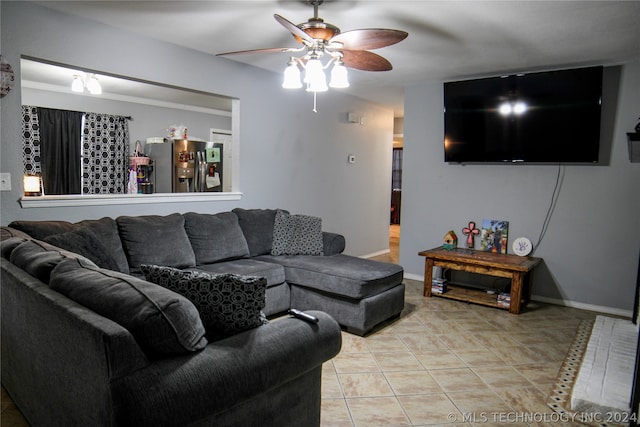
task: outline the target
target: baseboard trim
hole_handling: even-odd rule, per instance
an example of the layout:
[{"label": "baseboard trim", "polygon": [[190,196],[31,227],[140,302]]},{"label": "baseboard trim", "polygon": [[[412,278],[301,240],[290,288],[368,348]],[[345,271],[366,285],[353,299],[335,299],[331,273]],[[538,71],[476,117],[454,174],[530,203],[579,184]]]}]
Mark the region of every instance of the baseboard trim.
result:
[{"label": "baseboard trim", "polygon": [[531,299],[536,301],[580,309],[607,314],[629,318],[629,320],[632,316],[632,310],[625,310],[611,307],[589,304],[566,300],[546,297],[536,295],[532,295]]},{"label": "baseboard trim", "polygon": [[388,254],[390,253],[390,249],[388,249],[379,251],[373,253],[360,256],[358,257],[363,258],[370,258],[383,255]]},{"label": "baseboard trim", "polygon": [[[611,307],[589,304],[567,300],[545,297],[544,296],[532,295],[532,300],[556,305],[596,312],[629,318],[633,315],[632,310],[625,310]],[[424,282],[424,276],[415,274],[404,273],[404,278]]]}]

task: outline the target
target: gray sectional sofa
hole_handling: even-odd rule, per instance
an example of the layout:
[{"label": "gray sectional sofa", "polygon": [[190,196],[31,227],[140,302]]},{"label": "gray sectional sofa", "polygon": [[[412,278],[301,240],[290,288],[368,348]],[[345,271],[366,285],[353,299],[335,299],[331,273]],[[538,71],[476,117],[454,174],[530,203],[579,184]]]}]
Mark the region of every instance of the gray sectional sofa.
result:
[{"label": "gray sectional sofa", "polygon": [[[260,426],[319,425],[321,365],[339,352],[341,339],[340,328],[362,335],[389,318],[399,315],[404,305],[403,270],[398,266],[344,255],[344,236],[322,231],[320,219],[278,210],[236,209],[232,212],[108,218],[71,223],[62,221],[15,221],[2,229],[2,383],[32,425],[173,425]],[[224,297],[235,309],[219,318],[204,315],[201,304],[219,303]],[[281,315],[291,308],[305,310],[319,318],[316,324]],[[203,287],[195,279],[233,291],[228,294],[197,294]],[[199,284],[184,295],[179,287]],[[160,272],[160,276],[149,277],[150,268]],[[247,305],[236,312],[237,303]]]}]

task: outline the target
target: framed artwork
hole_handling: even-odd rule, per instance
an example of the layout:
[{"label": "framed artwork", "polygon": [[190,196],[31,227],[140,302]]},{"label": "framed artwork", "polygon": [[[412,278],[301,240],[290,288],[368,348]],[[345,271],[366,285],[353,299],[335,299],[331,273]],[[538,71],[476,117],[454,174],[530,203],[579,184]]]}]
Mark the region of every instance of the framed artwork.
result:
[{"label": "framed artwork", "polygon": [[481,250],[490,252],[506,254],[508,245],[508,234],[509,222],[502,220],[489,220],[485,219],[482,224],[481,233]]}]

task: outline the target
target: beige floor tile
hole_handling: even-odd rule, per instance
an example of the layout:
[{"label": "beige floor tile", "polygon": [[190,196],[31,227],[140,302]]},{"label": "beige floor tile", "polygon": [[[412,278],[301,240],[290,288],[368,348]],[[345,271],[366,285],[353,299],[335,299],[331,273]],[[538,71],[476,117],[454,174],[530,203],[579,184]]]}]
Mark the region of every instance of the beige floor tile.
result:
[{"label": "beige floor tile", "polygon": [[380,372],[380,369],[376,361],[371,353],[357,353],[345,354],[341,353],[332,360],[337,373],[373,372]]},{"label": "beige floor tile", "polygon": [[364,338],[344,332],[342,334],[342,345],[341,349],[340,354],[351,353],[364,353],[368,352],[368,348],[366,344],[366,340]]},{"label": "beige floor tile", "polygon": [[464,349],[452,350],[456,355],[465,362],[465,364],[471,367],[482,366],[504,366],[505,362],[493,352],[485,348],[477,348],[473,349]]},{"label": "beige floor tile", "polygon": [[474,338],[475,333],[465,332],[461,332],[459,333],[450,333],[438,335],[438,338],[447,345],[448,348],[453,350],[458,349],[471,349],[478,348],[483,346],[481,342]]},{"label": "beige floor tile", "polygon": [[385,377],[382,373],[357,373],[353,374],[339,374],[338,378],[345,397],[349,398],[354,397],[368,397],[391,396],[394,394],[392,389]]},{"label": "beige floor tile", "polygon": [[413,425],[422,425],[445,424],[458,420],[462,420],[462,415],[456,407],[444,393],[439,393],[435,394],[418,395],[404,396],[399,396],[398,399],[409,417]]},{"label": "beige floor tile", "polygon": [[372,337],[366,341],[367,348],[371,352],[383,352],[404,351],[408,350],[402,340],[394,335],[384,335],[376,337]]},{"label": "beige floor tile", "polygon": [[455,392],[473,390],[488,390],[488,386],[469,368],[461,368],[459,369],[453,369],[431,370],[428,371],[431,375],[445,392]]},{"label": "beige floor tile", "polygon": [[373,355],[381,369],[386,372],[391,371],[402,371],[423,370],[423,367],[415,356],[410,352],[405,351],[405,352],[375,353]]},{"label": "beige floor tile", "polygon": [[321,393],[323,399],[330,398],[344,398],[343,392],[335,372],[323,372],[321,382]]},{"label": "beige floor tile", "polygon": [[448,350],[448,347],[434,334],[430,332],[426,332],[422,334],[406,335],[400,335],[399,337],[410,351],[415,353],[436,351],[437,350]]},{"label": "beige floor tile", "polygon": [[491,348],[497,346],[516,346],[520,344],[511,338],[509,333],[500,331],[481,331],[474,334],[474,338],[487,347]]},{"label": "beige floor tile", "polygon": [[321,427],[353,427],[353,423],[348,408],[344,399],[323,399],[321,402]]},{"label": "beige floor tile", "polygon": [[411,423],[397,399],[393,397],[379,397],[377,398],[369,398],[347,399],[347,404],[349,408],[356,427],[391,427],[410,426]]},{"label": "beige floor tile", "polygon": [[442,389],[440,387],[429,373],[425,371],[404,371],[400,372],[386,372],[385,375],[395,394],[398,395],[423,394],[438,393],[442,393]]},{"label": "beige floor tile", "polygon": [[528,387],[532,385],[527,378],[522,375],[511,366],[491,367],[482,366],[472,368],[473,371],[486,383],[491,387],[495,389],[497,388],[512,387]]},{"label": "beige floor tile", "polygon": [[534,386],[530,386],[526,387],[516,387],[512,388],[496,389],[496,393],[506,402],[517,411],[524,413],[553,413],[552,409],[546,405],[546,400],[547,396]]},{"label": "beige floor tile", "polygon": [[540,385],[553,384],[558,374],[562,362],[557,362],[559,363],[519,365],[513,367],[535,385]]},{"label": "beige floor tile", "polygon": [[494,422],[495,418],[494,414],[513,412],[513,408],[508,405],[500,396],[490,389],[480,390],[454,392],[447,393],[448,396],[465,417],[464,421],[473,421],[474,418],[476,422]]},{"label": "beige floor tile", "polygon": [[452,350],[441,350],[439,351],[435,351],[416,353],[415,355],[426,370],[439,369],[463,368],[467,367],[464,361],[459,358]]}]

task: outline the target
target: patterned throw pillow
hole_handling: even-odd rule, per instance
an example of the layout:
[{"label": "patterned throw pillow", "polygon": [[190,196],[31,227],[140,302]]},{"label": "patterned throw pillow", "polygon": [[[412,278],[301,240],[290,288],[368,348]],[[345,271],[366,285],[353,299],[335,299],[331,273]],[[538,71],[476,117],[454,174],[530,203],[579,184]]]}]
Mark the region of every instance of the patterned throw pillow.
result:
[{"label": "patterned throw pillow", "polygon": [[262,311],[265,305],[266,279],[261,277],[243,276],[232,274],[224,274],[214,275],[202,272],[192,271],[184,271],[170,267],[143,264],[140,268],[148,281],[155,283],[171,290],[185,297],[193,303],[198,310],[207,333],[207,338],[211,341],[235,334],[268,323]]},{"label": "patterned throw pillow", "polygon": [[292,215],[283,210],[278,210],[275,217],[271,255],[323,255],[323,247],[322,222],[321,218],[304,215]]}]

